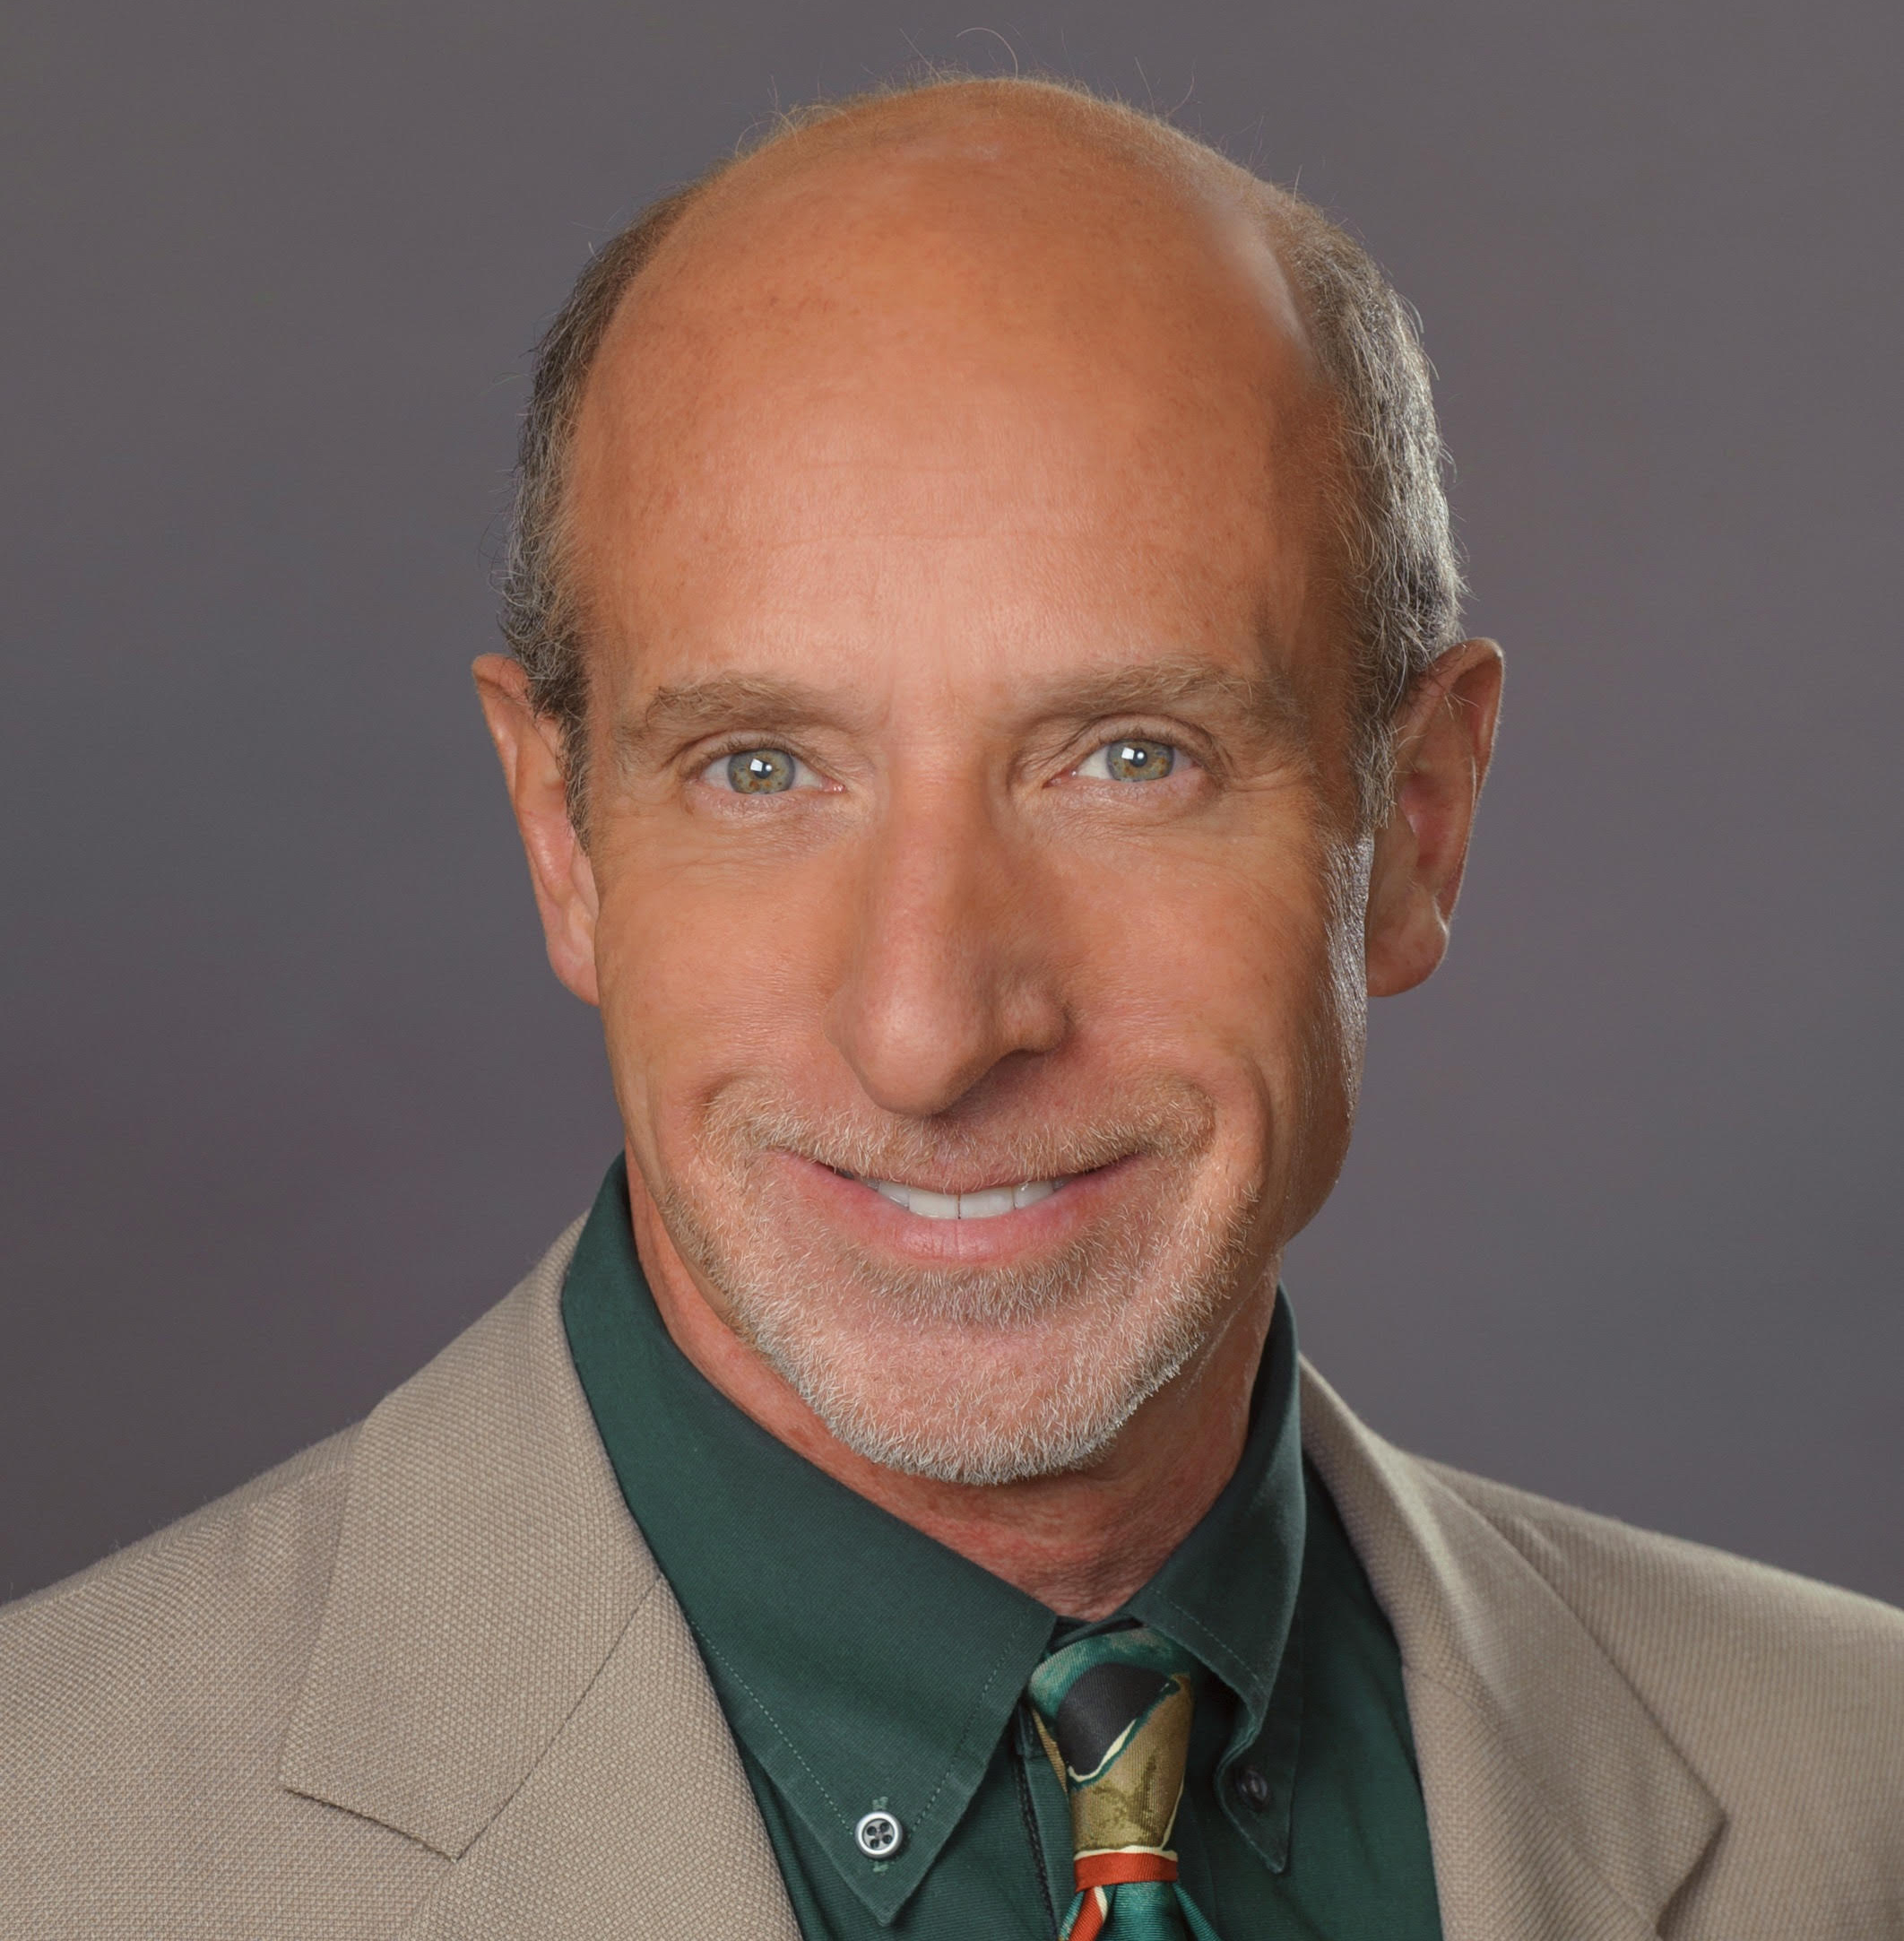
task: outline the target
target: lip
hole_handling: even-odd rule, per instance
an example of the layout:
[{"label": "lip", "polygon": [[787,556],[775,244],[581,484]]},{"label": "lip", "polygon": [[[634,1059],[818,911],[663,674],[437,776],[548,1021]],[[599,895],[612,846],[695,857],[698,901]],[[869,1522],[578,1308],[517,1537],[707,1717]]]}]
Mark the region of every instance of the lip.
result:
[{"label": "lip", "polygon": [[906,1211],[867,1184],[801,1156],[781,1151],[774,1157],[791,1187],[826,1226],[868,1250],[899,1255],[922,1264],[993,1264],[1062,1247],[1103,1214],[1112,1198],[1125,1190],[1142,1158],[1137,1154],[1069,1179],[1064,1185],[1034,1204],[987,1218],[935,1219]]}]

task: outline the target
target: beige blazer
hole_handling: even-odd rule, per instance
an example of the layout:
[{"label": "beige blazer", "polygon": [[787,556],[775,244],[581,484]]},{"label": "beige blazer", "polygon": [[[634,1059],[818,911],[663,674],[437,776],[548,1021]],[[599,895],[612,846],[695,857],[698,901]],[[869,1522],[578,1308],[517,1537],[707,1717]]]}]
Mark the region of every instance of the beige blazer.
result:
[{"label": "beige blazer", "polygon": [[[796,1928],[734,1747],[678,1607],[625,1510],[567,1356],[557,1304],[573,1228],[513,1294],[362,1422],[160,1535],[0,1614],[0,1933],[7,1941],[441,1937],[441,1941],[795,1941]],[[1305,1373],[1303,1432],[1400,1641],[1448,1941],[1876,1940],[1904,1936],[1904,1613],[1458,1475],[1400,1453],[1363,1427],[1320,1380]]]}]

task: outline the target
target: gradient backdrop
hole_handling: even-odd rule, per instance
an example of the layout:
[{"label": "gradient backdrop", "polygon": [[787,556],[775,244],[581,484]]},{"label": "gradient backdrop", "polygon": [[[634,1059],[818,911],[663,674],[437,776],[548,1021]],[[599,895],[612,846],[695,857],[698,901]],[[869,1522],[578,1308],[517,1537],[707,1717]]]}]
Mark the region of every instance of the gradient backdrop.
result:
[{"label": "gradient backdrop", "polygon": [[1367,1417],[1407,1445],[1534,1488],[1904,1601],[1904,1219],[1900,1123],[1899,182],[1903,16],[1893,4],[939,4],[422,0],[408,4],[13,0],[0,41],[4,345],[4,952],[0,954],[0,1590],[21,1592],[85,1564],[353,1418],[493,1300],[589,1197],[618,1140],[593,1018],[554,985],[464,669],[493,639],[487,568],[532,342],[594,243],[774,108],[931,57],[1048,65],[1158,106],[1350,221],[1424,313],[1483,628],[1509,645],[1510,706],[1451,963],[1429,989],[1379,1009],[1361,1140],[1337,1198],[1289,1262],[1305,1345]]}]

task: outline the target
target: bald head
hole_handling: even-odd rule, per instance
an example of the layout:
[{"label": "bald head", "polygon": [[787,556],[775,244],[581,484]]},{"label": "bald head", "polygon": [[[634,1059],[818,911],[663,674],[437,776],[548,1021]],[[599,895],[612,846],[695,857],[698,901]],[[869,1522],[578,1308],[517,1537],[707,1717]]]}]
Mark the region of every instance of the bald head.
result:
[{"label": "bald head", "polygon": [[[1045,83],[946,83],[808,113],[761,147],[651,211],[596,260],[545,343],[525,448],[505,623],[538,699],[571,743],[574,804],[583,810],[589,685],[584,644],[606,611],[635,612],[655,520],[746,522],[759,516],[743,487],[792,464],[809,497],[844,496],[893,471],[954,477],[959,440],[1035,455],[1069,438],[1089,449],[1069,503],[1034,507],[1035,481],[993,474],[985,504],[947,495],[913,509],[946,525],[1003,516],[1088,520],[1132,490],[1167,497],[1216,469],[1234,481],[1226,513],[1253,535],[1272,527],[1281,556],[1262,620],[1286,630],[1334,620],[1364,795],[1380,796],[1379,726],[1434,652],[1454,636],[1456,594],[1424,372],[1400,308],[1356,247],[1303,204],[1154,118]],[[1242,561],[1251,536],[1209,532],[1207,545]]]},{"label": "bald head", "polygon": [[[995,263],[994,281],[1010,274],[1009,249],[1017,238],[1050,252],[1054,266],[1107,253],[1133,283],[1155,285],[1194,256],[1217,252],[1251,260],[1251,274],[1261,278],[1280,194],[1180,131],[1128,109],[1046,83],[996,82],[952,84],[861,100],[797,121],[763,147],[721,169],[694,192],[654,253],[655,272],[697,253],[730,254],[766,271],[840,230],[855,230],[861,252],[878,258],[902,256],[912,224],[919,251],[972,248]],[[1273,266],[1267,278],[1293,319],[1294,308]]]},{"label": "bald head", "polygon": [[685,358],[714,349],[719,338],[797,342],[799,359],[850,365],[871,344],[890,342],[942,359],[949,383],[1017,361],[1052,376],[1095,357],[1115,368],[1121,338],[1137,337],[1136,356],[1174,338],[1184,358],[1228,351],[1284,386],[1296,372],[1289,353],[1306,343],[1299,306],[1275,252],[1268,190],[1243,171],[1166,127],[1058,89],[979,82],[878,100],[799,130],[720,173],[679,212],[618,308],[601,360],[659,352],[677,337]]}]

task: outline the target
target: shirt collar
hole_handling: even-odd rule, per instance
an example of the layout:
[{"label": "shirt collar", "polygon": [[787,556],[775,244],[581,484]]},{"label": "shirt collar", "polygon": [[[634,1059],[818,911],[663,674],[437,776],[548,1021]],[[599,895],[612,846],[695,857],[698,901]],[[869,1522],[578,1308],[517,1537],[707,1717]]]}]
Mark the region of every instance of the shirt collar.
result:
[{"label": "shirt collar", "polygon": [[[729,1404],[675,1347],[654,1307],[633,1248],[624,1162],[617,1160],[588,1218],[564,1288],[563,1315],[578,1375],[629,1508],[695,1632],[731,1726],[876,1919],[889,1923],[925,1876],[969,1804],[1057,1621],[1047,1607],[834,1481]],[[1209,1513],[1126,1608],[1186,1647],[1236,1693],[1241,1713],[1226,1760],[1261,1736],[1290,1626],[1302,1554],[1303,1502],[1293,1323],[1279,1299],[1242,1460]],[[869,1859],[853,1839],[861,1816],[876,1808],[892,1812],[906,1830],[903,1846],[887,1860]]]},{"label": "shirt collar", "polygon": [[[1279,1870],[1286,1862],[1301,1714],[1301,1651],[1295,1619],[1305,1549],[1307,1507],[1300,1427],[1299,1360],[1293,1313],[1280,1289],[1252,1398],[1250,1430],[1239,1465],[1214,1503],[1156,1573],[1129,1602],[1129,1612],[1191,1651],[1236,1694],[1238,1717],[1216,1771],[1218,1798],[1235,1827],[1270,1866]],[[1246,1764],[1265,1787],[1262,1804],[1238,1813],[1230,1781]]]}]

